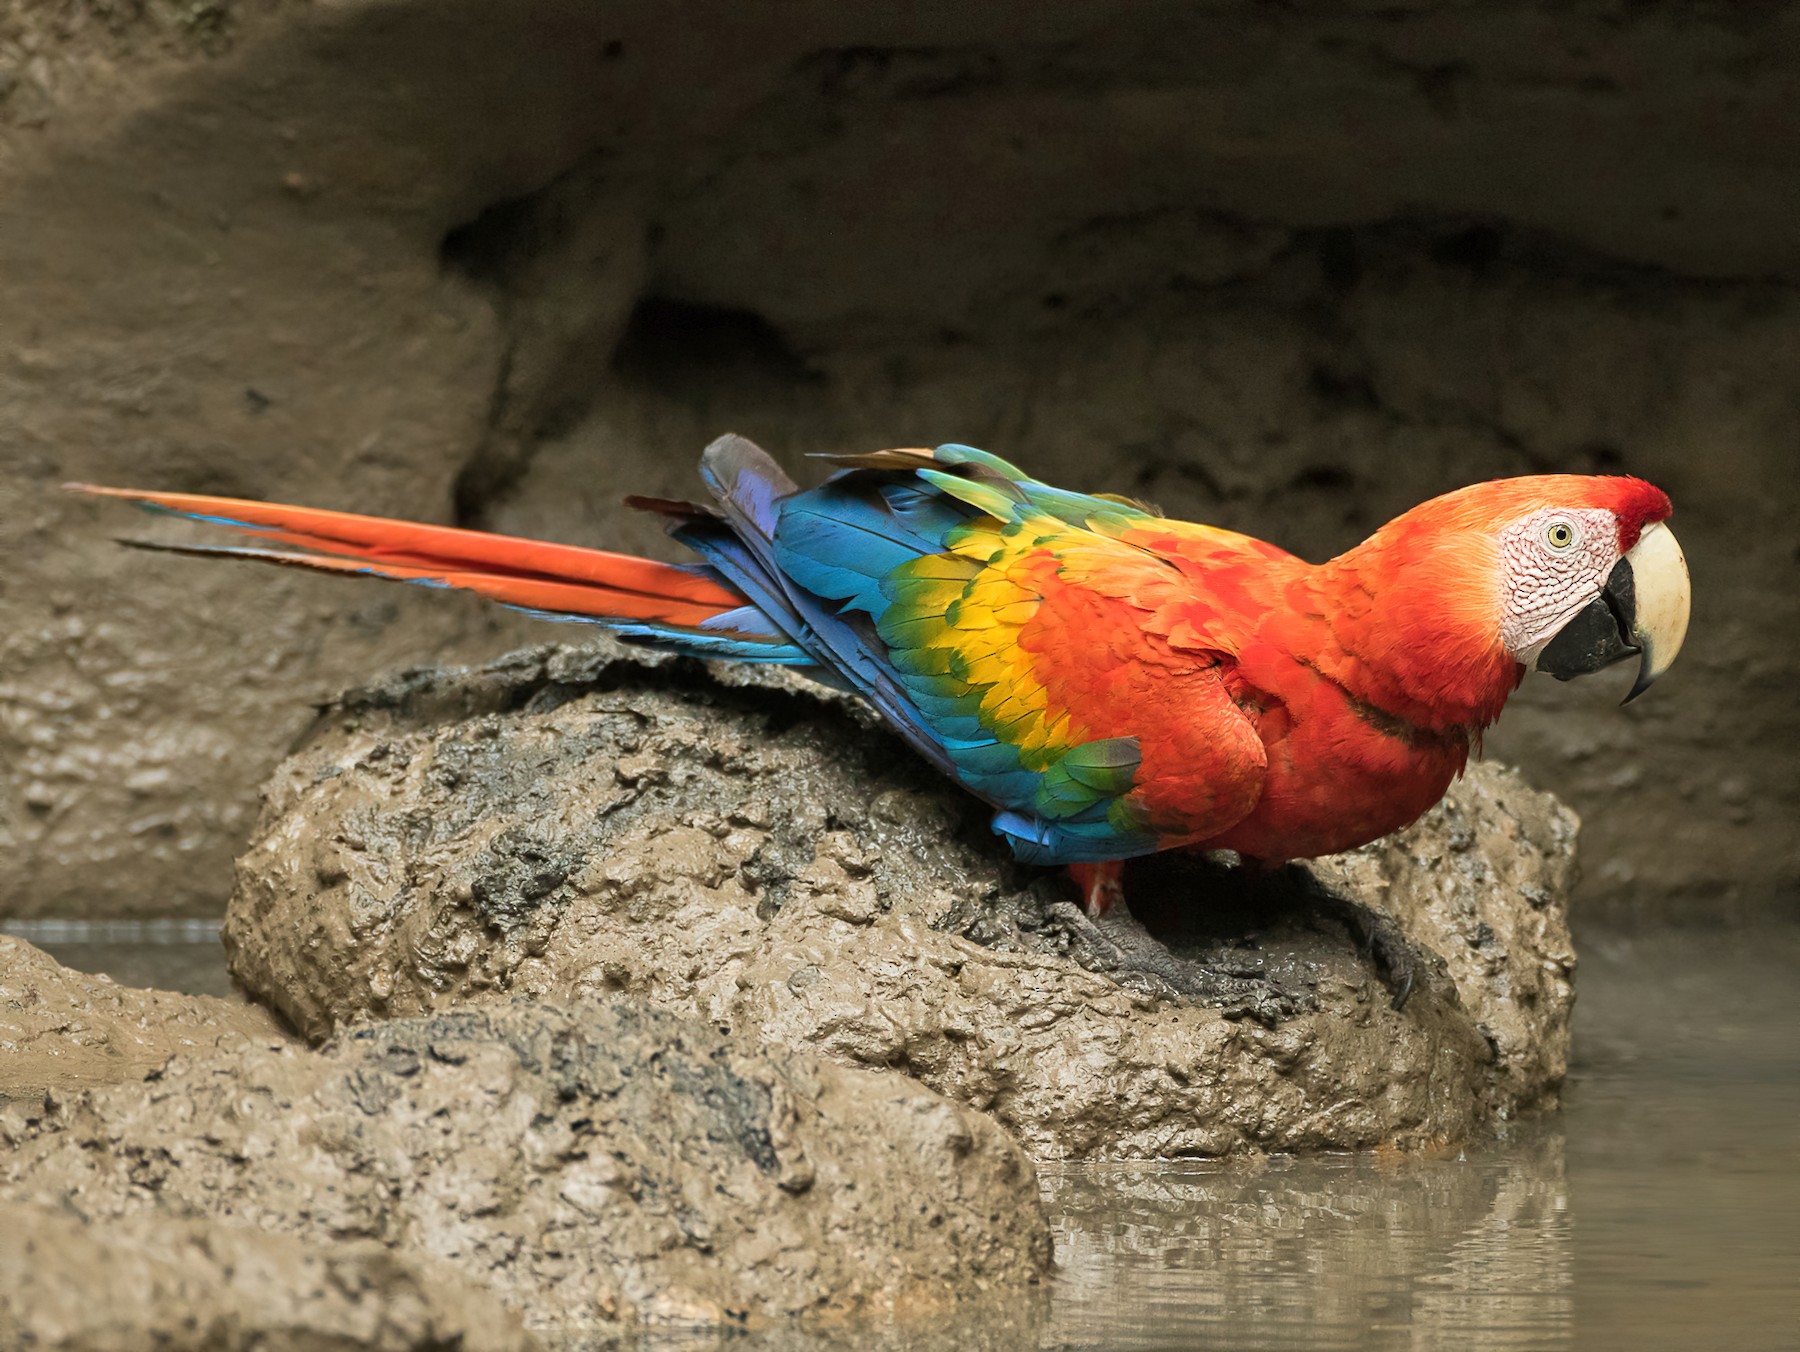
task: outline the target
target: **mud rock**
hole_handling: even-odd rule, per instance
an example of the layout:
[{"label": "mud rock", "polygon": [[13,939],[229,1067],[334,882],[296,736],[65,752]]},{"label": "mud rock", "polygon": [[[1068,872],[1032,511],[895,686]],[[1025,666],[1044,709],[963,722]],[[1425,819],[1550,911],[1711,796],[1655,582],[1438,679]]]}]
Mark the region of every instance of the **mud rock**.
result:
[{"label": "mud rock", "polygon": [[1317,875],[1339,890],[1373,900],[1405,918],[1406,931],[1422,946],[1443,958],[1466,1011],[1492,1049],[1497,1104],[1530,1104],[1562,1084],[1568,1068],[1576,961],[1564,904],[1575,879],[1577,818],[1552,796],[1532,789],[1512,770],[1480,764],[1463,777],[1436,809],[1412,828],[1369,847],[1315,864]]},{"label": "mud rock", "polygon": [[265,1010],[248,1002],[119,986],[107,977],[70,970],[22,939],[0,935],[0,1099],[38,1097],[47,1092],[64,1093],[91,1086],[138,1080],[178,1052],[198,1054],[214,1048],[286,1040],[286,1034]]},{"label": "mud rock", "polygon": [[472,1287],[445,1265],[417,1256],[402,1257],[371,1241],[309,1244],[284,1236],[214,1222],[135,1218],[98,1225],[72,1213],[36,1205],[0,1205],[0,1346],[50,1352],[532,1352],[538,1345],[497,1299]]},{"label": "mud rock", "polygon": [[642,662],[604,647],[531,651],[470,674],[416,672],[340,700],[268,786],[259,828],[242,860],[224,932],[236,977],[314,1039],[350,1022],[522,995],[581,1002],[622,994],[853,1065],[902,1070],[942,1093],[993,1114],[1037,1157],[1139,1156],[1355,1146],[1464,1138],[1486,1119],[1553,1097],[1566,1063],[1573,958],[1562,911],[1573,860],[1573,816],[1505,771],[1480,766],[1424,821],[1380,845],[1319,865],[1318,880],[1393,918],[1416,945],[1416,988],[1400,1013],[1343,925],[1274,887],[1246,891],[1231,875],[1155,862],[1127,881],[1140,913],[1179,946],[1191,999],[1127,971],[1076,922],[1055,876],[1011,864],[980,808],[846,702],[792,679]]},{"label": "mud rock", "polygon": [[1050,1242],[1030,1163],[996,1125],[902,1078],[844,1071],[807,1056],[742,1046],[695,1022],[623,1004],[566,1010],[524,1003],[363,1027],[316,1053],[290,1048],[176,1059],[149,1085],[95,1090],[68,1103],[0,1114],[0,1186],[107,1221],[131,1215],[214,1216],[307,1239],[367,1239],[449,1261],[535,1324],[621,1330],[638,1323],[759,1323],[794,1315],[925,1314],[969,1297],[1030,1286],[1047,1268]]}]

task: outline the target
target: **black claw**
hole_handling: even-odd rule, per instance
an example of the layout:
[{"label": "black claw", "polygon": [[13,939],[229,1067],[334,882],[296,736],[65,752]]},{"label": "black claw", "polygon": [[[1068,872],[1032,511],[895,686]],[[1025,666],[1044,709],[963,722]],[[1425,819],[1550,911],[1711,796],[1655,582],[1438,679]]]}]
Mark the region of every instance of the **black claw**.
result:
[{"label": "black claw", "polygon": [[1327,886],[1310,870],[1300,865],[1290,865],[1287,870],[1296,887],[1320,914],[1337,919],[1346,926],[1391,993],[1390,1007],[1397,1012],[1403,1011],[1413,990],[1417,973],[1416,951],[1393,918],[1385,913],[1344,896]]},{"label": "black claw", "polygon": [[1116,903],[1099,918],[1090,918],[1082,907],[1066,902],[1051,906],[1049,914],[1071,937],[1078,962],[1128,988],[1167,998],[1183,998],[1218,1009],[1229,1019],[1246,1018],[1271,1026],[1304,1008],[1307,997],[1295,994],[1267,975],[1239,964],[1225,965],[1196,961],[1177,956],[1146,930],[1123,903]]},{"label": "black claw", "polygon": [[1410,995],[1415,975],[1409,966],[1405,971],[1397,973],[1390,973],[1390,985],[1393,992],[1390,1007],[1396,1012],[1403,1011]]}]

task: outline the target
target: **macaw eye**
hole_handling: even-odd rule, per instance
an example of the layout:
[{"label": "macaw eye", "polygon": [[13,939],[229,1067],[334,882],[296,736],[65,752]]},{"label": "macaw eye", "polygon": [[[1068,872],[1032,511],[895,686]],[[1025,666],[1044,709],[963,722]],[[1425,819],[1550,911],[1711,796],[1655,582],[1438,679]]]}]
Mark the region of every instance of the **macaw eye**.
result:
[{"label": "macaw eye", "polygon": [[1566,550],[1574,544],[1576,536],[1574,528],[1569,522],[1557,521],[1547,526],[1544,537],[1548,545],[1553,549],[1560,551]]}]

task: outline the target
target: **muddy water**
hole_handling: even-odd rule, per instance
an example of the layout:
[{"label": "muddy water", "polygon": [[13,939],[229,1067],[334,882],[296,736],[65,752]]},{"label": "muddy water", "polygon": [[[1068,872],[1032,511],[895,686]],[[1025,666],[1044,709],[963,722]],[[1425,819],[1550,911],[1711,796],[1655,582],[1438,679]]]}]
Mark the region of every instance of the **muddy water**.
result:
[{"label": "muddy water", "polygon": [[[1042,1300],[938,1322],[920,1331],[810,1337],[789,1333],[646,1339],[646,1349],[996,1349],[1633,1349],[1800,1349],[1800,928],[1712,935],[1586,936],[1575,1066],[1563,1111],[1512,1125],[1499,1140],[1456,1152],[1045,1169],[1043,1180],[1057,1232],[1059,1272]],[[136,983],[216,993],[226,985],[217,949],[178,924],[152,934],[31,931],[65,962]]]}]

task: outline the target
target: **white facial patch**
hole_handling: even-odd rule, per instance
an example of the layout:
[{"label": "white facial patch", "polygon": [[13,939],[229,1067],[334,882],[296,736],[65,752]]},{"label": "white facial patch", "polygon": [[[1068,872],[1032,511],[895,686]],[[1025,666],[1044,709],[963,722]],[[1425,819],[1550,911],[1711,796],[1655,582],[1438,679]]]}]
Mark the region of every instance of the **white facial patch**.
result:
[{"label": "white facial patch", "polygon": [[1543,647],[1569,620],[1600,594],[1620,555],[1617,518],[1605,509],[1544,509],[1510,523],[1500,535],[1505,605],[1500,634],[1507,649],[1517,661],[1529,665]]}]

